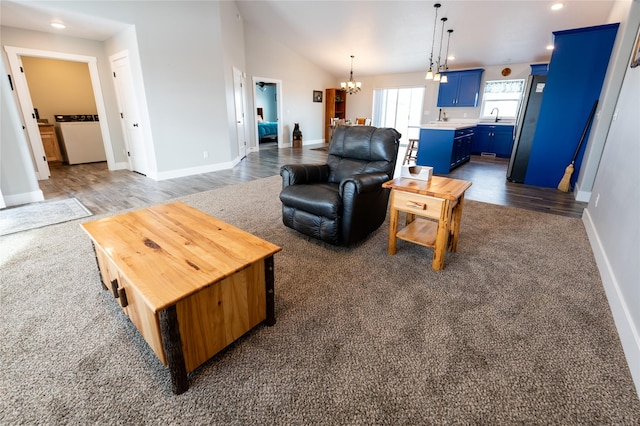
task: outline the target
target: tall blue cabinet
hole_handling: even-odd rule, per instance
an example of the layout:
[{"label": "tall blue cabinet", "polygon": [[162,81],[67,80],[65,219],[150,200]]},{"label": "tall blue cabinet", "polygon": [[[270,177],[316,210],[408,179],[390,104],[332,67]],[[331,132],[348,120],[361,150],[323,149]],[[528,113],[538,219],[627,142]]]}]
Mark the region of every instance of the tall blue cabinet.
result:
[{"label": "tall blue cabinet", "polygon": [[[525,184],[552,188],[557,186],[564,174],[565,169],[571,161],[595,101],[599,98],[619,24],[612,24],[554,32],[554,50],[548,68],[547,78],[524,182]],[[586,138],[575,162],[572,185],[577,178],[586,142]]]}]

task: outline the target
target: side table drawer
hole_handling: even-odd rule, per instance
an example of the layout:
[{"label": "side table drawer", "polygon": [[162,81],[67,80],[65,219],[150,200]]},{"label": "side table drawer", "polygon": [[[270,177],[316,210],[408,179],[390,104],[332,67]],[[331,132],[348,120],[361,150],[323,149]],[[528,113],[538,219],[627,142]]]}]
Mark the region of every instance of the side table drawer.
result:
[{"label": "side table drawer", "polygon": [[436,219],[440,219],[443,201],[444,200],[433,197],[396,190],[393,193],[393,207],[401,211],[425,217]]}]

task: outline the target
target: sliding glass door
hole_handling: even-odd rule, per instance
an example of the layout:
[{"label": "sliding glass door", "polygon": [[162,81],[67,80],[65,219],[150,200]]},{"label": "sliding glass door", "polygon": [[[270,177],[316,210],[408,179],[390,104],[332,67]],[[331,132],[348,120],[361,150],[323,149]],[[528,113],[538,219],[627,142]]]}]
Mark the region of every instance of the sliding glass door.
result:
[{"label": "sliding glass door", "polygon": [[421,122],[425,87],[414,87],[412,88],[398,88],[374,89],[373,116],[373,125],[377,127],[390,127],[394,128],[402,134],[401,143],[401,147],[406,147],[409,139],[419,138],[419,129]]}]

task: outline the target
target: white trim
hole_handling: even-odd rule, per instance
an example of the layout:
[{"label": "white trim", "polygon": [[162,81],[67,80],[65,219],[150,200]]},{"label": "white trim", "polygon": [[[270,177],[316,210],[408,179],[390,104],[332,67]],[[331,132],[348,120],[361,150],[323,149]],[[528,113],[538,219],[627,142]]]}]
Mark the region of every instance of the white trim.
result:
[{"label": "white trim", "polygon": [[261,81],[268,83],[276,83],[276,95],[277,99],[276,101],[278,120],[278,149],[289,145],[284,145],[284,124],[282,105],[283,104],[282,89],[282,80],[259,77],[252,77],[253,111],[249,116],[252,117],[254,124],[255,145],[259,151],[259,138],[258,125],[255,112],[256,110],[256,84]]},{"label": "white trim", "polygon": [[576,201],[581,202],[589,202],[591,197],[591,191],[586,191],[580,190],[580,186],[578,181],[576,181],[574,189],[574,196]]},{"label": "white trim", "polygon": [[159,181],[177,178],[184,177],[206,173],[214,172],[231,169],[241,161],[237,158],[232,161],[209,165],[181,169],[177,169],[165,172],[159,172],[151,176],[146,176]]},{"label": "white trim", "polygon": [[109,170],[129,170],[129,164],[126,162],[119,162],[112,165],[114,166],[112,168],[110,165]]},{"label": "white trim", "polygon": [[25,193],[6,195],[3,197],[7,207],[25,204],[42,201],[44,200],[44,196],[41,190],[34,191]]},{"label": "white trim", "polygon": [[640,394],[640,337],[638,331],[634,325],[628,306],[624,297],[621,292],[616,278],[588,209],[587,207],[583,213],[582,218],[600,274],[617,330],[636,389],[636,393]]}]

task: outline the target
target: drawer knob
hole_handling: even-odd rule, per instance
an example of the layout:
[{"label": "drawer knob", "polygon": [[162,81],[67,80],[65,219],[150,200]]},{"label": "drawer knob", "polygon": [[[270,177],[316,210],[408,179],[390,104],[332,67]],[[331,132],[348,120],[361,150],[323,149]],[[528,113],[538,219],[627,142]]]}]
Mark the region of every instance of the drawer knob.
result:
[{"label": "drawer knob", "polygon": [[411,208],[414,208],[422,210],[427,210],[427,204],[414,201],[407,201],[407,206]]}]

